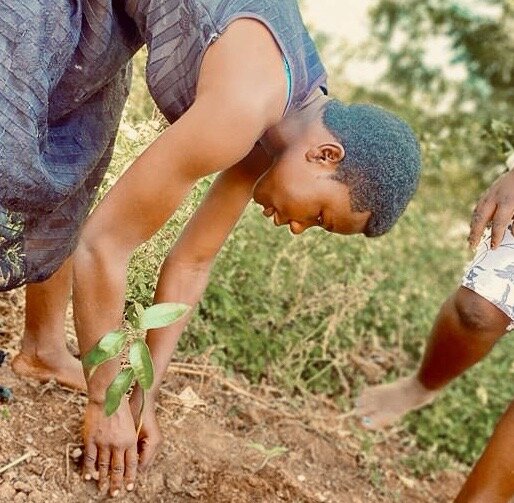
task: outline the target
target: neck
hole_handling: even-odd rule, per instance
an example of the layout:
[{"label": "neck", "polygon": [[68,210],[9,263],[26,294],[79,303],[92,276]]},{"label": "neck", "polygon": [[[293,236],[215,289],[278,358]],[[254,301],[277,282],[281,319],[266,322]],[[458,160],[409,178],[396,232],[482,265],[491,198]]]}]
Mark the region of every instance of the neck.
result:
[{"label": "neck", "polygon": [[321,111],[323,107],[329,99],[320,89],[316,89],[309,97],[300,109],[290,113],[278,123],[267,130],[261,139],[261,143],[267,152],[273,156],[277,155],[284,151],[288,146],[297,142],[305,133],[312,123],[321,118]]}]

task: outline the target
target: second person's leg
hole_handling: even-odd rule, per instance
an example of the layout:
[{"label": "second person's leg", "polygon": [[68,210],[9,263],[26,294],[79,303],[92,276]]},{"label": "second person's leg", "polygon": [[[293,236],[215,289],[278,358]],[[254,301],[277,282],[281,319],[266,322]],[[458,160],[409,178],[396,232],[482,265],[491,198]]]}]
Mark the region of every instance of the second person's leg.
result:
[{"label": "second person's leg", "polygon": [[18,376],[33,378],[44,382],[54,379],[62,385],[76,389],[85,390],[86,385],[80,361],[72,356],[67,349],[64,327],[67,307],[71,291],[71,259],[68,259],[54,275],[45,282],[34,284],[29,284],[26,289],[26,304],[25,329],[20,352],[14,359],[12,365],[13,370]]},{"label": "second person's leg", "polygon": [[392,383],[373,387],[366,389],[358,400],[356,411],[361,418],[364,426],[371,429],[378,429],[392,424],[409,411],[417,409],[430,402],[444,386],[484,357],[492,348],[497,340],[505,333],[511,320],[499,309],[487,300],[465,287],[460,287],[442,306],[431,333],[420,368],[415,374]]},{"label": "second person's leg", "polygon": [[514,478],[512,474],[514,463],[514,402],[512,402],[496,427],[492,436],[486,448],[457,497],[454,503],[508,503],[514,495]]}]

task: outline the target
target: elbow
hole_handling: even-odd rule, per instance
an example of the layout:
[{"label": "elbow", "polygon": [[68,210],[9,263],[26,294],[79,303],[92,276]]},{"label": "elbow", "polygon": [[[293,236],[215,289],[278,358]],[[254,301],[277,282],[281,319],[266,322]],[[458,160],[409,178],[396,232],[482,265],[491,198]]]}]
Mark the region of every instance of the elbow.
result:
[{"label": "elbow", "polygon": [[74,281],[81,281],[92,274],[107,277],[116,271],[126,270],[129,258],[129,254],[112,245],[109,240],[101,239],[89,239],[82,237],[79,242],[74,254],[73,266],[74,274]]}]

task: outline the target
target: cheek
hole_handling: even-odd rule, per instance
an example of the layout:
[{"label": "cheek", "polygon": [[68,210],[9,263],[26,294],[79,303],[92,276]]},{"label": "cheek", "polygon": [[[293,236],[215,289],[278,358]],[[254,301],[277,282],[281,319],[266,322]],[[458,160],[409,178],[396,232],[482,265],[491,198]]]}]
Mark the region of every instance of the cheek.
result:
[{"label": "cheek", "polygon": [[278,200],[286,200],[291,196],[290,191],[293,182],[285,175],[283,171],[276,169],[271,169],[261,178],[256,188],[260,193],[268,196],[272,196],[274,201],[278,203]]}]

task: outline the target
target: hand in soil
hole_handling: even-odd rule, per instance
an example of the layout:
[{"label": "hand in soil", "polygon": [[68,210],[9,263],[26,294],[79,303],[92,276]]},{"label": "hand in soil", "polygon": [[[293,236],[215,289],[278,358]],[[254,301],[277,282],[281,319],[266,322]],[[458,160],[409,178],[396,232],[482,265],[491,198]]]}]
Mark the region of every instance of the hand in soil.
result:
[{"label": "hand in soil", "polygon": [[[163,437],[157,421],[155,410],[156,409],[154,400],[147,398],[142,417],[142,425],[139,433],[138,440],[139,469],[143,471],[147,470],[151,465],[163,441]],[[141,393],[140,389],[136,387],[133,392],[130,401],[130,405],[136,429],[139,424],[139,415],[141,407]]]},{"label": "hand in soil", "polygon": [[127,400],[123,399],[119,408],[111,417],[106,417],[102,404],[92,402],[88,403],[85,414],[83,435],[85,448],[84,459],[84,477],[86,481],[96,477],[98,467],[98,486],[100,491],[104,492],[108,489],[111,496],[117,496],[120,492],[124,482],[127,490],[133,490],[137,471],[137,454],[136,433],[133,420]]}]

